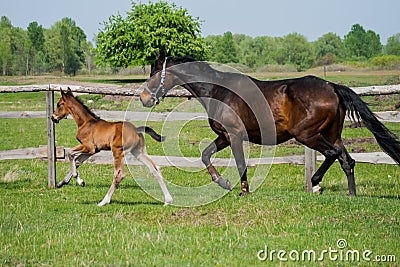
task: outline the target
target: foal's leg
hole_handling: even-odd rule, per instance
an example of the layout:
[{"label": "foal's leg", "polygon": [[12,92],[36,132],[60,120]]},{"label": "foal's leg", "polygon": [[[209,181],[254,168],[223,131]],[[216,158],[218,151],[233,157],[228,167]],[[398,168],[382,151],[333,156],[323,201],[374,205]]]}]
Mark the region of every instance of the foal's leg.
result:
[{"label": "foal's leg", "polygon": [[139,149],[135,151],[131,151],[134,156],[148,167],[150,171],[156,179],[160,186],[164,195],[165,203],[164,201],[164,206],[171,204],[173,201],[173,199],[168,190],[164,182],[161,172],[158,167],[151,159],[146,152],[146,151],[143,147],[142,151],[137,151],[142,149],[140,147]]},{"label": "foal's leg", "polygon": [[224,137],[226,136],[220,135],[202,152],[202,160],[206,167],[214,182],[215,182],[223,188],[228,190],[232,190],[232,187],[230,183],[227,179],[221,177],[221,176],[214,167],[211,162],[211,156],[217,152],[229,146],[229,141]]},{"label": "foal's leg", "polygon": [[73,148],[67,151],[66,154],[68,158],[70,161],[71,167],[71,171],[67,174],[63,180],[62,180],[57,184],[57,188],[61,188],[64,185],[69,183],[71,178],[73,177],[77,179],[78,184],[82,186],[82,187],[85,186],[85,182],[80,178],[77,172],[77,168],[87,159],[91,156],[94,155],[89,153],[81,151],[84,147],[81,145],[78,146]]},{"label": "foal's leg", "polygon": [[113,151],[114,161],[114,177],[110,187],[107,193],[103,199],[99,204],[98,202],[98,206],[103,206],[110,203],[112,197],[118,185],[122,180],[124,178],[123,165],[122,161],[124,156],[124,153],[121,148],[116,151]]}]

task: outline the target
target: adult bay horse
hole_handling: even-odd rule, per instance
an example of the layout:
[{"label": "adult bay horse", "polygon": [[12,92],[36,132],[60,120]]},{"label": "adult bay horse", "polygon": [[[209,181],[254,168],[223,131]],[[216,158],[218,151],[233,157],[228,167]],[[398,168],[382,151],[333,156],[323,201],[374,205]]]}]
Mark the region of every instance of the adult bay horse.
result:
[{"label": "adult bay horse", "polygon": [[299,142],[319,152],[325,156],[325,160],[311,179],[314,193],[322,193],[322,188],[320,184],[324,175],[337,158],[347,177],[349,192],[352,196],[356,196],[356,187],[354,179],[354,170],[355,162],[348,153],[342,141],[341,135],[346,112],[354,120],[362,120],[375,137],[381,148],[400,165],[400,143],[394,134],[389,131],[375,116],[357,94],[348,87],[323,80],[313,76],[291,79],[272,81],[260,81],[243,74],[219,71],[211,67],[208,63],[196,61],[189,57],[181,57],[177,58],[167,57],[162,53],[152,65],[150,78],[141,94],[142,104],[147,107],[153,107],[172,88],[180,84],[198,98],[208,114],[210,127],[219,136],[202,152],[202,160],[213,180],[226,189],[231,189],[230,183],[219,174],[211,163],[210,159],[213,154],[227,147],[231,146],[241,180],[241,196],[249,193],[247,178],[247,167],[245,162],[242,144],[244,140],[263,145],[276,145],[293,138]]},{"label": "adult bay horse", "polygon": [[157,134],[154,130],[149,127],[144,126],[136,128],[131,122],[109,122],[101,119],[93,113],[78,99],[74,97],[69,87],[66,93],[61,89],[61,97],[57,103],[57,107],[51,118],[56,124],[70,113],[78,126],[76,137],[81,144],[67,151],[67,155],[71,163],[71,170],[62,181],[57,184],[58,189],[69,182],[73,176],[81,186],[85,185],[84,181],[78,175],[77,169],[86,159],[102,150],[111,150],[114,158],[114,176],[113,181],[107,193],[102,201],[97,206],[102,206],[110,203],[112,195],[124,176],[123,163],[123,159],[126,153],[129,152],[146,165],[157,180],[164,194],[165,200],[165,205],[172,203],[172,198],[163,180],[160,170],[147,154],[145,145],[145,141],[142,133],[148,133],[154,140],[161,142],[165,138]]}]

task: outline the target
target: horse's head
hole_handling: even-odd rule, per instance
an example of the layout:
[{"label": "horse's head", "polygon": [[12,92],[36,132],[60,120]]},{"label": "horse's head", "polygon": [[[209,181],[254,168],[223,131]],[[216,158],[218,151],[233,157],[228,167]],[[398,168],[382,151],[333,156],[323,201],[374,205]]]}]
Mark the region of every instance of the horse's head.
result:
[{"label": "horse's head", "polygon": [[140,96],[140,100],[145,107],[152,107],[160,102],[160,98],[164,98],[168,91],[177,85],[181,84],[177,75],[176,69],[170,67],[176,65],[190,61],[194,61],[194,59],[187,57],[174,58],[170,57],[165,57],[165,55],[162,51],[158,57],[151,66],[150,79],[148,79],[143,91]]},{"label": "horse's head", "polygon": [[51,118],[53,122],[57,123],[62,119],[66,117],[66,116],[70,114],[70,109],[69,109],[67,104],[68,98],[72,96],[73,98],[72,92],[70,89],[69,87],[66,93],[61,88],[61,97],[57,103],[57,105],[56,109],[53,113]]}]

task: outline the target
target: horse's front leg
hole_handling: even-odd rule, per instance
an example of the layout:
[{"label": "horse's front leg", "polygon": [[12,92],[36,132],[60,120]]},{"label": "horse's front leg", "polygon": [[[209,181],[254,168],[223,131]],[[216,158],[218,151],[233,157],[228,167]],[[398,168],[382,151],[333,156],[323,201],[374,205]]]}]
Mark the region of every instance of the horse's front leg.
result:
[{"label": "horse's front leg", "polygon": [[[93,154],[85,153],[80,155],[74,159],[76,168],[77,170],[83,163],[83,162],[87,160]],[[70,181],[73,175],[72,171],[71,171],[66,174],[65,178],[58,183],[57,183],[56,187],[59,188],[60,188],[64,185],[68,184]],[[78,181],[77,179],[79,185],[84,186],[85,186],[85,183],[80,177]]]},{"label": "horse's front leg", "polygon": [[81,186],[85,186],[85,182],[80,178],[78,172],[77,174],[77,169],[85,160],[89,158],[92,154],[85,152],[81,151],[84,147],[81,145],[78,146],[71,149],[66,152],[66,155],[70,161],[71,167],[71,171],[66,175],[64,179],[59,182],[56,186],[60,188],[64,185],[69,183],[71,178],[73,177],[77,179],[77,183]]},{"label": "horse's front leg", "polygon": [[247,179],[247,166],[245,160],[243,146],[243,140],[244,139],[239,136],[232,136],[231,139],[231,144],[232,152],[234,156],[239,173],[241,180],[241,191],[240,196],[245,196],[243,195],[249,194],[249,187]]},{"label": "horse's front leg", "polygon": [[221,177],[221,176],[212,164],[211,161],[211,156],[217,152],[227,147],[229,144],[228,140],[223,135],[219,135],[214,141],[202,152],[202,160],[211,176],[213,181],[223,188],[228,190],[232,190],[232,187],[230,183],[227,179]]}]

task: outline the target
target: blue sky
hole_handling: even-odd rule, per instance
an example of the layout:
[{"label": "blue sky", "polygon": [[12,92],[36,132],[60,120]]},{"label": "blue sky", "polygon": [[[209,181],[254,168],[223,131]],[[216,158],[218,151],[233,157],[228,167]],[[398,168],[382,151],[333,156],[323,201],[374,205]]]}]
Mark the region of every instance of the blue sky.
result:
[{"label": "blue sky", "polygon": [[[297,32],[306,36],[309,41],[313,41],[328,32],[333,32],[342,37],[349,32],[352,25],[356,23],[360,24],[367,30],[372,30],[380,35],[382,43],[386,43],[388,37],[400,32],[400,1],[394,0],[308,0],[299,1],[281,0],[277,1],[259,0],[236,1],[232,0],[177,0],[168,2],[174,2],[179,6],[186,8],[192,16],[199,17],[202,21],[202,36],[217,34],[222,34],[227,31],[246,34],[254,37],[263,35],[272,36],[283,36],[293,32]],[[15,26],[26,28],[30,22],[35,21],[47,28],[63,17],[69,17],[76,21],[77,25],[85,31],[89,40],[93,39],[103,21],[107,20],[111,15],[119,13],[123,15],[131,9],[131,0],[70,0],[66,1],[48,0],[1,0],[0,11],[0,16],[6,15]],[[145,4],[149,1],[141,1]]]}]

